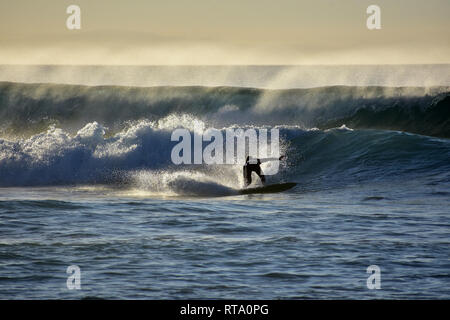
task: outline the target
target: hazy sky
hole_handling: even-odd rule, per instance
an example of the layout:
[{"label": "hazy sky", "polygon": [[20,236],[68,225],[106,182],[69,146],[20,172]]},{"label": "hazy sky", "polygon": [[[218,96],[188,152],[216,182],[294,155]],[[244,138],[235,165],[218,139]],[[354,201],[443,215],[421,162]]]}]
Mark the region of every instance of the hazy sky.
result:
[{"label": "hazy sky", "polygon": [[[40,64],[230,64],[390,64],[421,63],[450,63],[450,0],[217,0],[19,0],[0,0],[0,64]],[[81,7],[81,30],[67,30],[66,25],[66,9],[71,3]],[[367,8],[371,3],[381,7],[381,30],[368,30],[366,26]]]}]

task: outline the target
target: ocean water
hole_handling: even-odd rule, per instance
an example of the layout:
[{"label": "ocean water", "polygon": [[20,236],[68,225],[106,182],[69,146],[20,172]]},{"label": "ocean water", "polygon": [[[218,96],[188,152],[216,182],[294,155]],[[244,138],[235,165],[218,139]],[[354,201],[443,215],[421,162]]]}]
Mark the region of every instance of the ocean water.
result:
[{"label": "ocean water", "polygon": [[[105,86],[3,82],[0,86],[0,299],[80,299],[84,298],[133,299],[450,299],[450,196],[449,83],[444,80],[433,86],[400,87],[392,83],[360,86],[322,86],[306,89],[268,89],[233,86],[159,87]],[[242,195],[238,192],[243,186],[241,165],[174,165],[171,161],[171,131],[179,127],[188,128],[194,136],[199,128],[216,128],[222,132],[231,128],[279,128],[281,152],[286,155],[277,175],[268,176],[268,183],[297,182],[296,187],[282,193]],[[68,290],[66,268],[75,265],[80,268],[81,290]],[[380,289],[369,289],[367,268],[373,265],[380,267]]]}]

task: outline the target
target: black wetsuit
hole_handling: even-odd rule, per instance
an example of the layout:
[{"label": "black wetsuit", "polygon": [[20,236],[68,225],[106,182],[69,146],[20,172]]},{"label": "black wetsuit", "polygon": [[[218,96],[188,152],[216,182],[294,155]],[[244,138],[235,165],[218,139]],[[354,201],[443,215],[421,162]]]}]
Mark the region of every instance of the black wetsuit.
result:
[{"label": "black wetsuit", "polygon": [[[246,186],[250,185],[252,181],[252,172],[255,172],[260,178],[262,183],[264,184],[265,182],[265,177],[262,172],[260,165],[261,163],[260,159],[256,159],[256,163],[250,163],[249,158],[250,157],[247,157],[245,165],[243,166],[244,184]],[[254,162],[254,158],[253,161],[251,162]]]}]

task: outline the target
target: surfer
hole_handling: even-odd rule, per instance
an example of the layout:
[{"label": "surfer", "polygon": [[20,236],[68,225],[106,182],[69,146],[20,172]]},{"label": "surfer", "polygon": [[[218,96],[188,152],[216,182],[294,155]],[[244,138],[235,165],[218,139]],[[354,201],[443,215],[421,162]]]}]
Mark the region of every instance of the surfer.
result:
[{"label": "surfer", "polygon": [[245,164],[243,167],[244,182],[244,186],[246,187],[251,184],[252,180],[252,172],[255,172],[259,177],[263,185],[265,182],[265,177],[260,167],[261,163],[271,161],[281,160],[285,157],[283,156],[278,157],[280,158],[266,158],[262,159],[254,158],[247,156]]}]

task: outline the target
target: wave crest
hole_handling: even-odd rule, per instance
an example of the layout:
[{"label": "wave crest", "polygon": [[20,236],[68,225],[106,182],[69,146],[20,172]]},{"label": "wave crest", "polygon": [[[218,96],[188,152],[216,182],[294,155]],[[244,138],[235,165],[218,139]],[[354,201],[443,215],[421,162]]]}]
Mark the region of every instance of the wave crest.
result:
[{"label": "wave crest", "polygon": [[[316,127],[326,129],[340,126],[344,123],[353,128],[369,128],[399,130],[428,135],[450,137],[449,125],[450,95],[450,87],[352,87],[340,86],[300,89],[275,90],[234,87],[131,87],[106,86],[94,87],[74,85],[32,84],[0,82],[0,135],[5,136],[28,136],[41,132],[51,124],[71,132],[95,120],[109,129],[110,135],[122,130],[131,122],[147,119],[167,128],[182,124],[186,128],[195,127],[204,122],[216,127],[239,125],[297,125],[306,128]],[[185,120],[179,119],[184,114]]]}]

